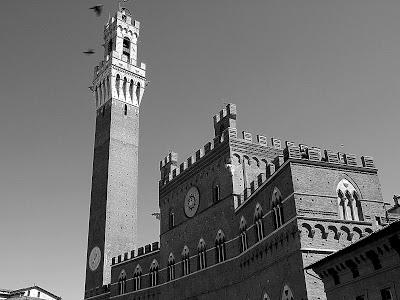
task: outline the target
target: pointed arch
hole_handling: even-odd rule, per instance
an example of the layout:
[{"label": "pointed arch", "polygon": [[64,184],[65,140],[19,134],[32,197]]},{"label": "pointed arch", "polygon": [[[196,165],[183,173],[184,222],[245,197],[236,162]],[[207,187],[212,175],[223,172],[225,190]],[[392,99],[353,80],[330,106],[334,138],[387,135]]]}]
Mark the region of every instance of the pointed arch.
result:
[{"label": "pointed arch", "polygon": [[235,153],[234,155],[233,153],[232,159],[233,157],[232,161],[232,164],[237,165],[241,164],[241,159],[240,155]]},{"label": "pointed arch", "polygon": [[159,265],[157,260],[155,259],[151,262],[149,275],[150,279],[150,287],[152,287],[158,285],[159,275],[158,273],[159,269]]},{"label": "pointed arch", "polygon": [[252,157],[252,161],[254,162],[257,167],[260,167],[260,160],[256,157]]},{"label": "pointed arch", "polygon": [[172,229],[175,225],[175,216],[173,208],[170,208],[168,217],[169,229]]},{"label": "pointed arch", "polygon": [[136,87],[136,95],[138,106],[140,103],[141,87],[141,85],[139,81],[138,80]]},{"label": "pointed arch", "polygon": [[129,96],[131,100],[132,103],[134,103],[133,95],[134,97],[133,92],[134,83],[133,79],[130,80],[129,89]]},{"label": "pointed arch", "polygon": [[129,38],[128,37],[124,37],[123,40],[123,60],[126,60],[129,64],[130,62],[130,54],[131,42]]},{"label": "pointed arch", "polygon": [[267,293],[268,292],[264,292],[262,299],[265,300],[270,300],[270,298]]},{"label": "pointed arch", "polygon": [[348,179],[343,179],[338,182],[336,189],[338,208],[338,214],[340,219],[347,220],[351,220],[355,221],[364,220],[361,204],[359,199],[358,192],[354,186]]},{"label": "pointed arch", "polygon": [[203,238],[200,238],[198,245],[198,250],[204,250],[206,248],[206,244]]},{"label": "pointed arch", "polygon": [[119,98],[120,92],[120,83],[121,79],[119,74],[116,75],[115,83],[115,87],[117,95],[117,98]]},{"label": "pointed arch", "polygon": [[118,293],[119,295],[127,293],[126,292],[126,283],[127,279],[125,270],[122,270],[119,275],[118,280]]},{"label": "pointed arch", "polygon": [[247,223],[244,217],[242,215],[239,226],[240,232],[240,252],[243,252],[248,249],[247,232]]},{"label": "pointed arch", "polygon": [[257,242],[261,241],[264,237],[264,232],[263,215],[263,211],[261,205],[258,203],[257,202],[255,209],[254,216],[254,220],[256,236],[256,242]]},{"label": "pointed arch", "polygon": [[225,237],[225,236],[222,230],[220,229],[219,229],[216,235],[215,241],[215,245],[216,261],[218,263],[225,261],[226,257]]},{"label": "pointed arch", "polygon": [[190,274],[190,261],[189,252],[189,248],[185,245],[182,251],[182,275],[184,276]]},{"label": "pointed arch", "polygon": [[267,174],[268,161],[265,159],[261,159],[260,165],[261,171],[265,174]]},{"label": "pointed arch", "polygon": [[167,269],[168,273],[168,281],[176,279],[175,278],[175,258],[172,252],[169,254],[168,261]]},{"label": "pointed arch", "polygon": [[242,231],[242,230],[246,230],[247,226],[247,222],[244,216],[241,216],[239,229]]},{"label": "pointed arch", "polygon": [[203,238],[200,238],[198,245],[198,269],[200,270],[206,268],[207,264],[206,255],[206,244]]},{"label": "pointed arch", "polygon": [[272,213],[274,228],[276,229],[280,227],[285,223],[284,218],[282,202],[282,195],[280,191],[277,187],[275,187],[272,193],[271,202]]},{"label": "pointed arch", "polygon": [[141,289],[142,273],[142,269],[140,265],[138,264],[135,269],[134,272],[133,285],[133,289],[134,291],[139,290]]},{"label": "pointed arch", "polygon": [[175,258],[172,252],[169,254],[168,261],[168,263],[175,263]]},{"label": "pointed arch", "polygon": [[123,82],[123,92],[124,98],[126,101],[127,97],[127,79],[128,78],[124,77]]},{"label": "pointed arch", "polygon": [[285,284],[282,291],[282,295],[281,299],[284,300],[294,300],[294,295],[292,291],[288,285],[286,284]]},{"label": "pointed arch", "polygon": [[220,229],[219,229],[216,235],[216,242],[225,242],[225,236],[224,232]]}]

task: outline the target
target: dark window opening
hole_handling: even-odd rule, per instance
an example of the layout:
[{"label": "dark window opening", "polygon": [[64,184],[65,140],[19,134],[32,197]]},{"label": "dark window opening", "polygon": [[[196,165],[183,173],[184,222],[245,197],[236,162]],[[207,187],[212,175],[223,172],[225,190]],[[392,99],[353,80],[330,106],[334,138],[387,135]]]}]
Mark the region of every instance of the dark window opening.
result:
[{"label": "dark window opening", "polygon": [[126,104],[124,106],[124,114],[126,117],[128,109],[128,108]]},{"label": "dark window opening", "polygon": [[391,300],[393,299],[392,295],[391,290],[390,288],[385,288],[380,291],[381,293],[381,299],[384,300]]},{"label": "dark window opening", "polygon": [[108,46],[107,53],[110,54],[113,50],[113,41],[111,38],[108,44]]},{"label": "dark window opening", "polygon": [[365,254],[372,263],[375,270],[377,270],[382,268],[382,266],[377,253],[372,250],[369,251]]},{"label": "dark window opening", "polygon": [[169,216],[169,229],[171,229],[175,226],[174,221],[174,212],[172,211],[170,211]]},{"label": "dark window opening", "polygon": [[346,265],[350,270],[352,272],[353,278],[355,278],[359,277],[360,274],[359,273],[358,267],[356,263],[354,261],[350,260],[346,260],[345,265],[346,263]]},{"label": "dark window opening", "polygon": [[334,281],[335,286],[336,285],[340,284],[340,278],[337,271],[335,269],[331,268],[327,270],[329,271],[328,272],[332,277]]},{"label": "dark window opening", "polygon": [[220,199],[220,189],[219,185],[215,185],[213,189],[213,194],[214,202],[218,202]]},{"label": "dark window opening", "polygon": [[130,40],[128,38],[124,38],[123,41],[123,55],[126,57],[128,62],[130,62]]}]

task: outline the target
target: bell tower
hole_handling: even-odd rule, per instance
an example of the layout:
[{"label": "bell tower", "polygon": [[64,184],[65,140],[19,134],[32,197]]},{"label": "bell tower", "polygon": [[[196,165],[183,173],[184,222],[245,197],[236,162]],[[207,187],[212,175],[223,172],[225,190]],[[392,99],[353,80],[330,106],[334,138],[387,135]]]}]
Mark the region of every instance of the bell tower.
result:
[{"label": "bell tower", "polygon": [[92,88],[96,107],[96,123],[89,223],[86,270],[85,293],[93,289],[110,283],[112,257],[132,250],[135,244],[137,220],[138,155],[139,135],[139,110],[146,83],[146,64],[137,65],[137,42],[139,37],[140,23],[134,20],[128,9],[120,7],[114,16],[108,20],[104,28],[104,58],[94,70],[94,76]]}]

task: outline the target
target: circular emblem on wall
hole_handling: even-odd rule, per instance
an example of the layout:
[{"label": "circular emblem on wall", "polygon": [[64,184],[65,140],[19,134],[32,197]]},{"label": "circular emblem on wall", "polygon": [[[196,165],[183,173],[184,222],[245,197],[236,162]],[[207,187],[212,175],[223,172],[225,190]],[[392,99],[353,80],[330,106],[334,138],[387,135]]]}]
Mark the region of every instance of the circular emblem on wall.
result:
[{"label": "circular emblem on wall", "polygon": [[185,213],[188,218],[193,217],[196,213],[198,209],[199,205],[199,192],[197,188],[193,186],[188,190],[188,191],[185,197],[184,206]]},{"label": "circular emblem on wall", "polygon": [[88,261],[89,267],[92,271],[95,271],[98,267],[100,263],[101,257],[101,252],[100,248],[96,246],[91,251],[89,258],[89,263]]}]

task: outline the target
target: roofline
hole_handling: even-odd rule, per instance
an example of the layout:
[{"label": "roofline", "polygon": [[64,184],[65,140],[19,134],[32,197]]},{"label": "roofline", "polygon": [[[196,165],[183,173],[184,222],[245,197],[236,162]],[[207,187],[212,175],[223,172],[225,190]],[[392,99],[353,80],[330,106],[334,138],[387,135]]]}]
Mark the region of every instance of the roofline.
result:
[{"label": "roofline", "polygon": [[333,253],[330,255],[317,261],[318,262],[313,263],[303,269],[312,269],[317,268],[335,258],[339,256],[350,252],[358,248],[369,244],[372,240],[376,240],[376,235],[380,234],[381,235],[386,236],[391,234],[399,230],[400,230],[400,219],[376,231],[365,237],[346,247]]},{"label": "roofline", "polygon": [[19,289],[17,290],[13,290],[12,293],[16,293],[32,289],[37,289],[48,294],[53,297],[57,299],[58,300],[62,300],[62,298],[52,293],[47,290],[36,285],[35,285],[28,287]]}]

